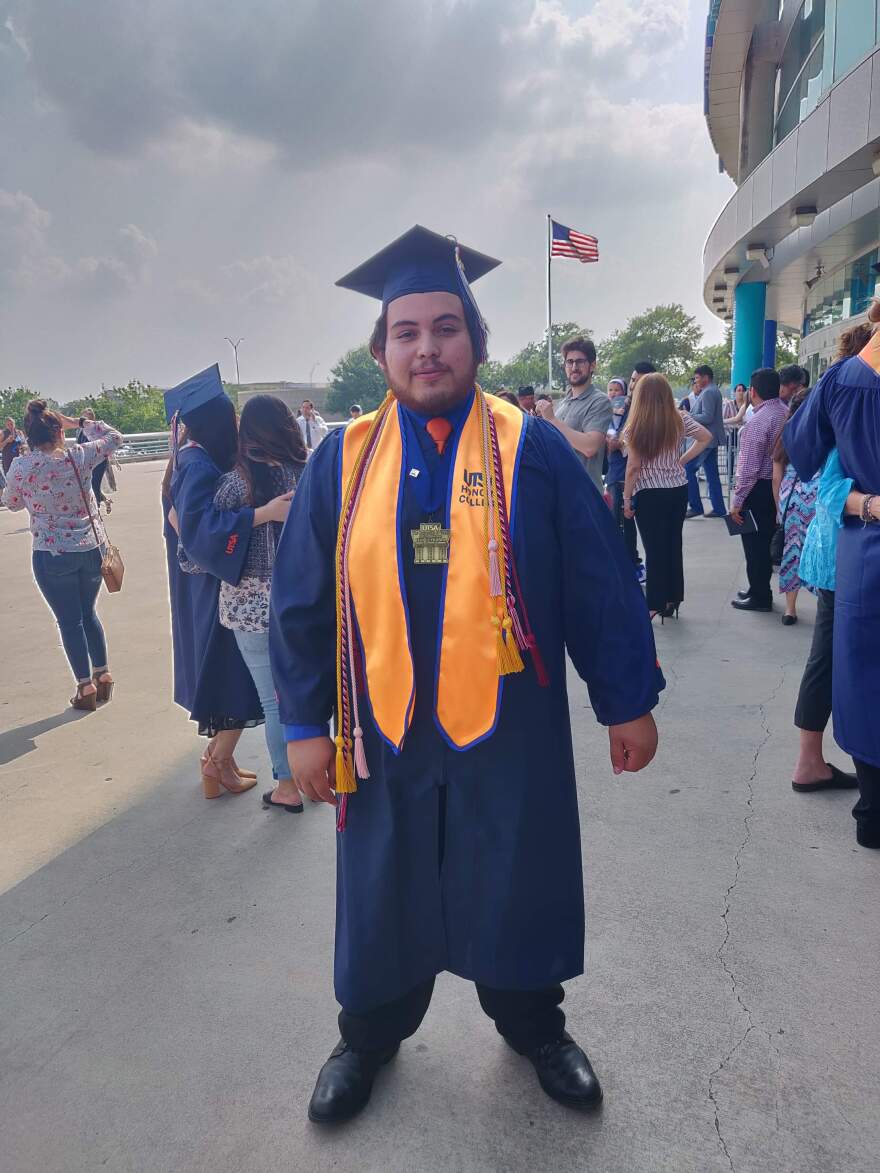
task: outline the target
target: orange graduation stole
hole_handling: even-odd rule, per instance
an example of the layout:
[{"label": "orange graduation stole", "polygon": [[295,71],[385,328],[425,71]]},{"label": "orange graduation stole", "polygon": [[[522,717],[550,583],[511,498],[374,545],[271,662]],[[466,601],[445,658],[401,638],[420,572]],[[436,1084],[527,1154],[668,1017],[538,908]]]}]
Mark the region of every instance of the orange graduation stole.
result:
[{"label": "orange graduation stole", "polygon": [[[449,513],[449,543],[436,688],[436,718],[452,746],[464,751],[491,733],[497,720],[502,676],[523,670],[522,652],[530,651],[541,683],[547,681],[522,600],[511,546],[508,507],[512,498],[517,459],[527,417],[515,406],[484,394],[478,386],[455,452]],[[346,426],[342,454],[342,503],[337,540],[337,794],[344,796],[357,790],[356,777],[369,778],[363,747],[358,686],[361,672],[378,732],[398,751],[402,746],[412,718],[415,699],[415,678],[402,569],[400,507],[404,474],[400,407],[390,392],[378,410]],[[355,615],[364,655],[362,666],[355,645]]]},{"label": "orange graduation stole", "polygon": [[880,330],[877,330],[872,336],[868,343],[860,353],[859,356],[875,373],[880,374]]}]

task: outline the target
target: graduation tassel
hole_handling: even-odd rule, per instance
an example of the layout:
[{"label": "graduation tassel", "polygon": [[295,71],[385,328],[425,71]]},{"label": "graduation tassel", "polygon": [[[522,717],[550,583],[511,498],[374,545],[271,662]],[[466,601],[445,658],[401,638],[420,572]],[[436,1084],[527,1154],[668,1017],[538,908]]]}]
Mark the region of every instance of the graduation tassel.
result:
[{"label": "graduation tassel", "polygon": [[526,644],[530,653],[538,682],[540,687],[548,687],[550,682],[548,673],[539,649],[536,638],[532,631],[526,637]]},{"label": "graduation tassel", "polygon": [[355,775],[362,780],[368,780],[370,776],[365,750],[363,743],[363,729],[357,724],[353,731],[354,741],[354,757]]},{"label": "graduation tassel", "polygon": [[336,775],[334,788],[337,794],[345,795],[357,792],[357,785],[349,758],[349,751],[351,747],[351,740],[337,735],[336,740],[337,749],[336,758]]}]

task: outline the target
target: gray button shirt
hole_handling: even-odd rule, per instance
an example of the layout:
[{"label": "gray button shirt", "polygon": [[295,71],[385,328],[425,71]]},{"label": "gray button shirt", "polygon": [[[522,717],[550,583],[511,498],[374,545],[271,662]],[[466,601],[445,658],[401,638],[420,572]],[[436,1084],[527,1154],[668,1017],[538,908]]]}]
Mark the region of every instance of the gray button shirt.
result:
[{"label": "gray button shirt", "polygon": [[[613,414],[612,406],[607,394],[592,385],[575,398],[569,391],[562,400],[555,404],[555,416],[573,430],[583,433],[595,431],[605,436],[612,422]],[[604,492],[602,478],[605,450],[604,440],[596,455],[588,458],[575,449],[575,453],[600,493]]]}]

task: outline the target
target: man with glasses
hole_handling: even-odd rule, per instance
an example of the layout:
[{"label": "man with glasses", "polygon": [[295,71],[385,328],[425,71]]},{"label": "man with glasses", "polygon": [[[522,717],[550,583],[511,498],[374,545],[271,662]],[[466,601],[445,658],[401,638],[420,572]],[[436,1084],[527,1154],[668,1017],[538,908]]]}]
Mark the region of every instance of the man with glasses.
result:
[{"label": "man with glasses", "polygon": [[591,383],[597,363],[596,348],[591,340],[578,337],[567,341],[562,348],[568,392],[556,407],[550,399],[536,402],[536,413],[555,426],[567,439],[600,494],[604,492],[602,479],[607,433],[613,421],[612,407],[607,395]]}]

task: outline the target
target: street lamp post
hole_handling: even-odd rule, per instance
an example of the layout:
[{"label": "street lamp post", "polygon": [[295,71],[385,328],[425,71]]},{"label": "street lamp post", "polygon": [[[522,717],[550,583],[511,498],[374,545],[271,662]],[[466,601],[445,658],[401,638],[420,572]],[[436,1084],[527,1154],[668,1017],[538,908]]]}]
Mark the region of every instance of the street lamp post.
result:
[{"label": "street lamp post", "polygon": [[230,337],[226,336],[225,340],[229,343],[233,350],[234,354],[236,374],[236,384],[240,386],[240,378],[238,352],[239,344],[245,339],[241,338],[234,342]]},{"label": "street lamp post", "polygon": [[313,365],[310,372],[309,379],[309,384],[314,386],[314,374],[316,370],[320,365],[320,363],[316,361]]}]

